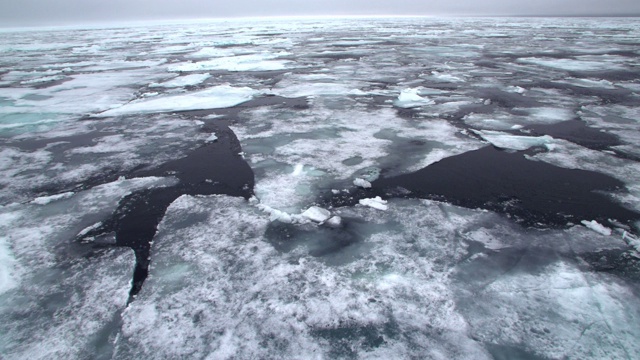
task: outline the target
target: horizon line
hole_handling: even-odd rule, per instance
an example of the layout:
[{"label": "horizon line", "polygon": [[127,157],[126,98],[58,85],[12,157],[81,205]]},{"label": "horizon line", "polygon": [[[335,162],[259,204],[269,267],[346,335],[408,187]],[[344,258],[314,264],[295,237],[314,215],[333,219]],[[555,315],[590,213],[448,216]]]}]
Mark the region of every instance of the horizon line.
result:
[{"label": "horizon line", "polygon": [[353,19],[416,18],[515,18],[523,19],[530,18],[640,18],[640,14],[617,14],[559,14],[555,15],[543,14],[485,14],[481,15],[473,14],[432,14],[428,15],[386,14],[345,14],[333,15],[329,14],[319,15],[280,15],[246,16],[202,17],[165,18],[149,19],[94,20],[85,22],[68,21],[38,25],[0,25],[1,31],[24,31],[48,28],[73,29],[87,27],[101,27],[143,26],[148,24],[161,25],[176,25],[190,22],[197,23],[252,20],[277,20],[281,19],[292,20],[308,20]]}]

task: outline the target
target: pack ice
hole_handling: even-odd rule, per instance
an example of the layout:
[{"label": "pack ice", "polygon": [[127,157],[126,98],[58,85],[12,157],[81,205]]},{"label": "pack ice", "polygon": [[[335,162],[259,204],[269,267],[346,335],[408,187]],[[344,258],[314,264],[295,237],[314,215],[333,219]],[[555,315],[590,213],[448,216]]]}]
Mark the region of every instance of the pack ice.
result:
[{"label": "pack ice", "polygon": [[639,20],[635,18],[374,18],[231,19],[0,31],[0,359],[275,359],[640,359],[640,161],[638,59]]}]

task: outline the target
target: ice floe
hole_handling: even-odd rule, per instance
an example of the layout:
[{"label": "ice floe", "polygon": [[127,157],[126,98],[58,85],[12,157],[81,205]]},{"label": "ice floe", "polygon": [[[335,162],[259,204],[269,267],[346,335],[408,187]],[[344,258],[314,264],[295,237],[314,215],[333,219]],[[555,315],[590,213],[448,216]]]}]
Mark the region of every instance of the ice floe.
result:
[{"label": "ice floe", "polygon": [[213,70],[240,71],[269,71],[286,69],[290,61],[286,60],[276,60],[277,58],[289,55],[286,53],[278,53],[274,54],[253,54],[222,57],[204,61],[169,66],[168,70],[174,72],[210,71]]},{"label": "ice floe", "polygon": [[526,150],[532,147],[540,146],[544,146],[548,148],[553,148],[554,139],[550,136],[546,135],[537,137],[533,136],[528,136],[514,135],[507,133],[497,131],[483,130],[473,130],[473,132],[480,136],[485,140],[497,147],[505,149],[517,150],[521,151]]},{"label": "ice floe", "polygon": [[227,85],[221,85],[203,90],[181,95],[172,95],[143,100],[135,101],[94,115],[99,117],[116,116],[144,113],[153,113],[179,111],[222,108],[231,107],[250,100],[260,92],[247,87],[234,87]]}]

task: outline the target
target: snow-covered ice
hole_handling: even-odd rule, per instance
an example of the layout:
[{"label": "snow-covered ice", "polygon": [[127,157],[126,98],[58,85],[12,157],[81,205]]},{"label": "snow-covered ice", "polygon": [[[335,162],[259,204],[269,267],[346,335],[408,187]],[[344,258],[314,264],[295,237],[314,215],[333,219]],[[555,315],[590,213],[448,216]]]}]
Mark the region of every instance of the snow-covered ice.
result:
[{"label": "snow-covered ice", "polygon": [[155,97],[151,99],[135,101],[100,113],[95,115],[101,117],[112,116],[116,116],[145,113],[153,113],[179,111],[222,108],[231,107],[250,100],[259,92],[255,90],[247,87],[234,87],[227,85],[220,85],[203,90],[181,95],[172,95],[160,97]]},{"label": "snow-covered ice", "polygon": [[274,54],[250,54],[216,58],[209,60],[197,62],[193,62],[177,65],[173,65],[169,67],[169,71],[176,72],[209,71],[214,70],[241,71],[269,71],[286,69],[290,62],[287,60],[277,60],[277,58],[288,55],[285,53],[278,53]]},{"label": "snow-covered ice", "polygon": [[493,145],[500,148],[515,150],[526,150],[535,146],[545,146],[552,149],[554,140],[551,136],[546,135],[537,137],[533,136],[528,136],[514,135],[498,131],[482,130],[474,130],[474,132]]}]

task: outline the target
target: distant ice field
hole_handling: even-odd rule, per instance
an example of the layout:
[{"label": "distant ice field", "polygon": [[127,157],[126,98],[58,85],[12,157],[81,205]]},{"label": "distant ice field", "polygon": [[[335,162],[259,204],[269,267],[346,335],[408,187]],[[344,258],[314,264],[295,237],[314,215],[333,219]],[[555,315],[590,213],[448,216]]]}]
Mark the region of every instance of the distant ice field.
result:
[{"label": "distant ice field", "polygon": [[234,359],[637,359],[640,353],[640,18],[435,18],[309,19],[222,20],[205,22],[0,31],[0,359],[156,359],[179,358]]}]

